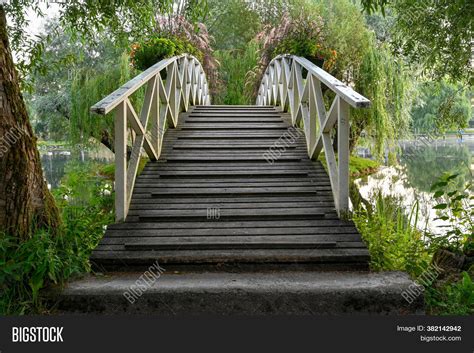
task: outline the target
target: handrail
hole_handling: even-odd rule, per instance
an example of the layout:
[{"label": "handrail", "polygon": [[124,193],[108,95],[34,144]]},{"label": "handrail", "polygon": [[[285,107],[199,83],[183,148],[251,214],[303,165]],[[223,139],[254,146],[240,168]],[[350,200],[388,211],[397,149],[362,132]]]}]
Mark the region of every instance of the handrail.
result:
[{"label": "handrail", "polygon": [[[256,101],[256,105],[273,105],[278,106],[284,111],[290,111],[292,124],[296,125],[302,119],[307,144],[308,154],[311,159],[317,159],[322,150],[324,150],[331,187],[335,202],[335,206],[339,216],[344,217],[349,210],[349,129],[350,106],[357,108],[365,108],[371,105],[370,101],[342,82],[304,58],[292,55],[286,54],[275,57],[268,66],[263,76]],[[328,112],[325,106],[321,82],[336,95]],[[333,147],[331,134],[337,123],[337,160]],[[307,76],[303,77],[303,70],[307,70]]]},{"label": "handrail", "polygon": [[[195,57],[188,54],[184,54],[163,60],[155,64],[91,107],[92,112],[104,115],[111,112],[115,112],[115,200],[116,220],[121,221],[126,219],[133,190],[143,147],[151,160],[157,160],[161,154],[163,138],[167,126],[166,122],[173,127],[177,126],[179,113],[188,110],[190,105],[210,105],[210,99],[209,91],[205,73],[200,63]],[[145,98],[140,114],[136,113],[130,101],[130,96],[146,84]],[[131,153],[127,152],[128,138],[128,128],[127,121],[132,131],[132,144]],[[166,69],[166,79],[164,80],[161,74]],[[127,166],[128,156],[130,160]]]}]

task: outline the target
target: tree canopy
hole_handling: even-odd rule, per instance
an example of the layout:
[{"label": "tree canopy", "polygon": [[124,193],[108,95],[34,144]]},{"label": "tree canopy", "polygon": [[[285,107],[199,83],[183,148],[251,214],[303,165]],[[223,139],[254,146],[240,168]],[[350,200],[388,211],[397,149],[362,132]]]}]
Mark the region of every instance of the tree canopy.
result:
[{"label": "tree canopy", "polygon": [[406,56],[409,62],[420,64],[426,74],[439,80],[447,77],[453,81],[460,80],[473,84],[473,64],[472,57],[474,2],[467,0],[429,0],[425,1],[411,0],[362,0],[363,8],[369,13],[380,11],[385,14],[387,8],[393,10],[395,18],[393,42],[396,49]]}]

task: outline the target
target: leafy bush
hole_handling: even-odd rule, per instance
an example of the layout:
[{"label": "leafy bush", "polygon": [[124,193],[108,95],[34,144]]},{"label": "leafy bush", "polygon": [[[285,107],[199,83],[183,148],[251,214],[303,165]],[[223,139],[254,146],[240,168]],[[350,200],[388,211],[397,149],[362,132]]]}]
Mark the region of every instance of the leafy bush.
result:
[{"label": "leafy bush", "polygon": [[155,35],[143,41],[141,44],[134,44],[131,55],[134,66],[139,70],[143,71],[147,69],[163,59],[186,53],[196,56],[200,60],[202,60],[203,54],[189,42],[177,37],[171,37],[167,38],[160,35]]},{"label": "leafy bush", "polygon": [[60,285],[72,276],[90,271],[89,256],[103,235],[105,226],[113,222],[113,197],[111,193],[112,181],[97,174],[97,166],[93,164],[70,165],[60,188],[54,192],[57,203],[61,211],[63,223],[60,229],[53,232],[42,232],[34,235],[26,241],[19,241],[17,237],[5,234],[0,236],[0,314],[21,314],[44,311],[41,294],[44,289],[51,285]]},{"label": "leafy bush", "polygon": [[162,59],[187,53],[196,57],[202,65],[207,77],[211,94],[213,94],[218,90],[220,82],[217,72],[218,63],[213,54],[213,50],[211,44],[211,38],[205,25],[201,23],[194,24],[188,21],[184,16],[177,14],[178,15],[158,16],[158,25],[155,32],[144,40],[132,46],[131,55],[133,64],[141,70],[145,70]]},{"label": "leafy bush", "polygon": [[175,43],[169,39],[165,38],[155,37],[156,38],[151,38],[144,42],[143,44],[134,46],[133,56],[133,60],[134,66],[138,69],[143,71],[154,65],[156,63],[166,58],[174,56],[177,50]]}]

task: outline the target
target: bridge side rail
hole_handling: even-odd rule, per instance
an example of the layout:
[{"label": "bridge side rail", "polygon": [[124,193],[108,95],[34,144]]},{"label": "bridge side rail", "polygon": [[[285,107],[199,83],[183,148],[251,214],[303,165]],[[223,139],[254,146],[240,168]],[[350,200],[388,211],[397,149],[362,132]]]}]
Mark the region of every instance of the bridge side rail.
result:
[{"label": "bridge side rail", "polygon": [[[112,112],[116,115],[114,119],[115,141],[115,208],[117,221],[122,221],[126,218],[138,170],[142,148],[151,160],[157,160],[161,153],[163,138],[167,126],[177,127],[179,113],[188,110],[189,106],[210,104],[210,98],[208,86],[204,70],[196,57],[185,54],[162,60],[143,72],[91,107],[92,112],[104,115]],[[136,112],[131,103],[130,96],[146,84],[144,100],[140,113]],[[132,144],[131,153],[126,148],[130,139]],[[165,71],[166,79],[162,78]],[[130,127],[131,134],[127,133]]]},{"label": "bridge side rail", "polygon": [[[336,208],[340,216],[344,216],[349,209],[349,126],[350,107],[357,108],[369,107],[371,103],[368,99],[357,93],[351,88],[305,58],[291,55],[279,55],[270,62],[263,76],[256,101],[256,105],[272,105],[279,106],[282,110],[291,112],[292,125],[296,125],[302,119],[306,139],[309,157],[315,160],[324,149],[324,151]],[[328,112],[325,107],[321,83],[335,93],[335,97]],[[337,159],[333,148],[331,133],[337,125]]]}]

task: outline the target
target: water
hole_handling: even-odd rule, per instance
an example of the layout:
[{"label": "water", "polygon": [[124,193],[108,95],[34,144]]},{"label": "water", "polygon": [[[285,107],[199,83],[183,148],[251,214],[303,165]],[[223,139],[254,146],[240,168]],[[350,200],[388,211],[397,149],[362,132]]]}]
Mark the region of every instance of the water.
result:
[{"label": "water", "polygon": [[[355,180],[363,197],[369,200],[376,191],[381,190],[384,195],[400,198],[402,204],[406,210],[411,210],[417,200],[421,216],[417,225],[421,230],[425,228],[432,233],[440,234],[443,230],[439,227],[447,223],[437,219],[436,210],[431,209],[439,202],[434,200],[430,191],[431,186],[445,173],[461,175],[457,178],[459,188],[466,182],[471,181],[474,168],[473,160],[474,150],[474,137],[465,138],[461,141],[455,137],[437,141],[429,145],[424,145],[411,141],[407,141],[402,144],[402,153],[400,159],[400,166],[394,167],[383,167],[376,173],[371,176]],[[414,148],[411,158],[407,157],[409,146]]]},{"label": "water", "polygon": [[83,149],[76,151],[62,147],[60,148],[49,148],[44,150],[40,150],[41,159],[44,175],[48,184],[48,189],[54,189],[58,187],[65,173],[65,168],[68,163],[73,161],[81,163],[85,163],[89,161],[94,161],[102,163],[109,163],[113,161],[114,154],[103,146],[91,149]]}]

